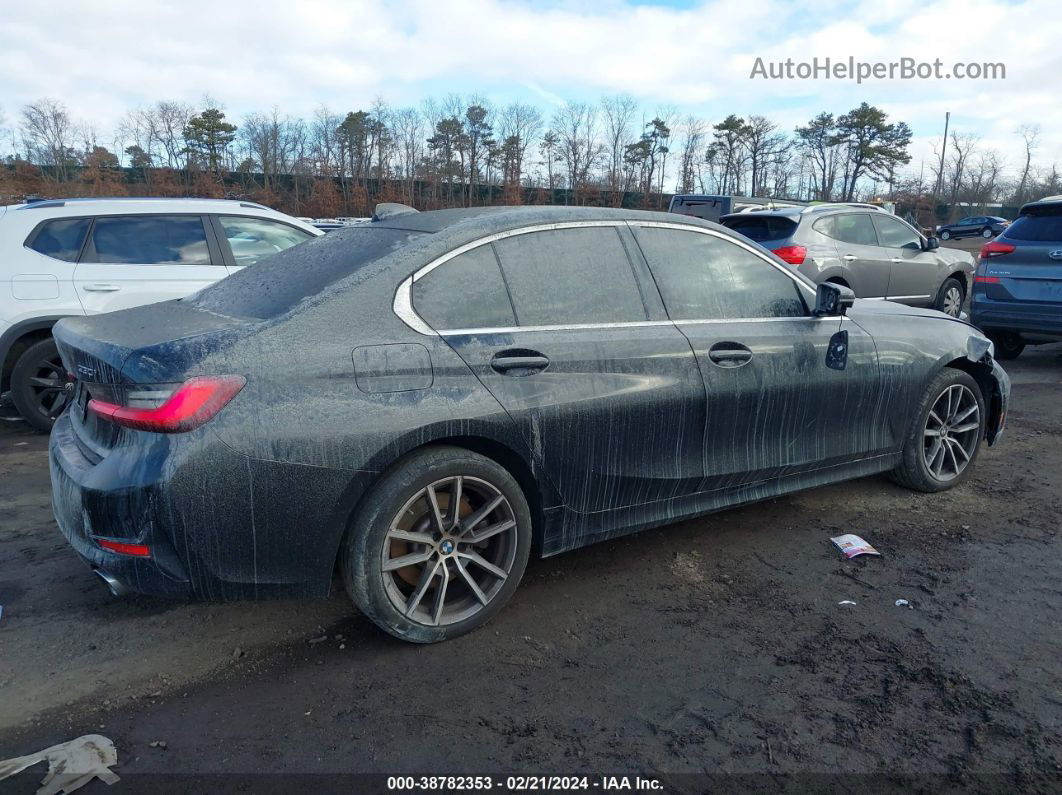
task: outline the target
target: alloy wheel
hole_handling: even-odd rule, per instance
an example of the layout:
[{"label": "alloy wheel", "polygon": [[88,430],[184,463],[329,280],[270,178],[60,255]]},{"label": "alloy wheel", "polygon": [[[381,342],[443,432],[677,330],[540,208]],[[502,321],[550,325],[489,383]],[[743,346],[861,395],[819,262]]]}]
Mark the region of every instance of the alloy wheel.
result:
[{"label": "alloy wheel", "polygon": [[949,481],[959,476],[971,462],[979,440],[980,426],[980,408],[975,394],[965,384],[953,384],[945,389],[935,401],[928,415],[923,433],[923,460],[931,475],[939,481]]},{"label": "alloy wheel", "polygon": [[60,358],[56,357],[42,358],[32,364],[30,377],[26,381],[26,388],[29,393],[29,403],[43,416],[51,420],[56,419],[64,409],[71,395],[67,387],[67,377]]},{"label": "alloy wheel", "polygon": [[961,310],[963,299],[962,291],[954,285],[947,288],[943,296],[942,305],[942,311],[946,314],[953,317],[959,317]]},{"label": "alloy wheel", "polygon": [[382,551],[381,568],[386,592],[394,607],[408,619],[426,626],[443,626],[466,620],[484,609],[504,586],[512,570],[517,554],[517,523],[511,503],[497,487],[483,479],[458,475],[433,482],[409,499],[391,522]]}]

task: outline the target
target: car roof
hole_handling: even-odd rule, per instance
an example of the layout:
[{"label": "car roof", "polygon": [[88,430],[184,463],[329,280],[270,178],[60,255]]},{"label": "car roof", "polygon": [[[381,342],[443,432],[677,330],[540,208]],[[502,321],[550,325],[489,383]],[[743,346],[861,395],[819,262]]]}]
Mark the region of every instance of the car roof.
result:
[{"label": "car roof", "polygon": [[237,199],[178,198],[162,197],[97,197],[93,198],[63,198],[38,200],[16,205],[8,205],[5,213],[0,213],[9,222],[31,226],[53,218],[133,214],[175,213],[187,214],[217,213],[272,218],[318,235],[324,233],[310,224],[261,204]]},{"label": "car roof", "polygon": [[1056,208],[1062,205],[1062,195],[1043,197],[1045,198],[1023,205],[1019,211],[1019,215],[1024,215],[1027,211],[1042,208]]},{"label": "car roof", "polygon": [[438,210],[422,212],[409,211],[371,222],[372,227],[397,229],[435,234],[450,232],[457,236],[474,238],[505,229],[554,223],[588,221],[654,221],[710,228],[732,235],[733,233],[717,224],[693,217],[663,212],[576,206],[495,206]]}]

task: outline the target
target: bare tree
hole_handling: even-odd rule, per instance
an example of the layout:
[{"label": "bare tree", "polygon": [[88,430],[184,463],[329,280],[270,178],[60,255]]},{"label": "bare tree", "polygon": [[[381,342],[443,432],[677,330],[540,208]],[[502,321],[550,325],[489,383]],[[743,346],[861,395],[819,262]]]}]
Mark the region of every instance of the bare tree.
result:
[{"label": "bare tree", "polygon": [[752,115],[744,126],[743,133],[743,143],[747,151],[750,170],[750,196],[765,195],[765,179],[769,166],[780,150],[787,146],[785,136],[777,131],[777,124],[762,116]]},{"label": "bare tree", "polygon": [[1027,194],[1026,190],[1028,183],[1033,154],[1038,147],[1041,129],[1039,124],[1022,124],[1016,131],[1021,138],[1024,146],[1024,166],[1017,186],[1014,200],[1015,204],[1020,205],[1025,203]]},{"label": "bare tree", "polygon": [[591,170],[601,154],[601,146],[597,137],[597,110],[586,103],[570,102],[556,112],[553,123],[560,140],[560,156],[566,167],[569,188],[573,193],[573,200],[578,201],[577,194],[578,190],[587,184]]},{"label": "bare tree", "polygon": [[624,159],[627,148],[634,140],[632,124],[638,109],[637,101],[629,95],[616,95],[603,98],[601,105],[604,118],[604,145],[606,161],[605,181],[608,188],[614,192],[620,191],[625,185],[625,170]]},{"label": "bare tree", "polygon": [[682,139],[680,154],[679,177],[676,190],[680,193],[689,193],[693,192],[700,170],[700,156],[704,143],[706,126],[704,121],[693,116],[687,116],[681,125]]},{"label": "bare tree", "polygon": [[502,142],[511,155],[510,173],[504,175],[505,181],[519,184],[524,176],[526,155],[529,146],[536,141],[541,131],[543,123],[542,116],[538,109],[531,105],[515,102],[505,107],[501,112],[499,122]]},{"label": "bare tree", "polygon": [[75,131],[66,107],[59,101],[48,98],[44,98],[34,103],[27,105],[23,108],[20,128],[23,145],[29,161],[53,167],[57,181],[64,181],[68,178],[70,166],[75,163],[73,146]]}]

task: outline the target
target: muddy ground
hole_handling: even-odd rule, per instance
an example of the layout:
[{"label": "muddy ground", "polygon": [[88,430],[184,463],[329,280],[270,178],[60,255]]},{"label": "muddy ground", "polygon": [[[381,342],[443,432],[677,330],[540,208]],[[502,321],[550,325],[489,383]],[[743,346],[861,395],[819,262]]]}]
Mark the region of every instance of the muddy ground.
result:
[{"label": "muddy ground", "polygon": [[[391,640],[355,612],[340,590],[331,600],[224,605],[175,603],[142,597],[115,600],[63,542],[50,516],[45,439],[18,422],[0,422],[0,760],[91,732],[113,738],[123,782],[108,790],[96,782],[85,792],[155,789],[264,791],[323,786],[334,779],[298,775],[372,772],[388,774],[639,773],[661,777],[673,791],[703,791],[703,774],[753,774],[715,781],[722,789],[897,786],[1005,791],[1062,790],[1062,402],[1062,345],[1030,349],[1008,368],[1014,379],[1013,409],[1003,441],[984,451],[970,481],[945,495],[913,495],[880,476],[812,491],[535,562],[510,605],[485,629],[452,642],[421,648]],[[828,539],[843,532],[861,533],[884,554],[843,561]],[[40,766],[0,785],[31,793],[44,772]],[[368,783],[342,778],[340,791],[363,791]],[[160,782],[137,774],[182,773]]]}]

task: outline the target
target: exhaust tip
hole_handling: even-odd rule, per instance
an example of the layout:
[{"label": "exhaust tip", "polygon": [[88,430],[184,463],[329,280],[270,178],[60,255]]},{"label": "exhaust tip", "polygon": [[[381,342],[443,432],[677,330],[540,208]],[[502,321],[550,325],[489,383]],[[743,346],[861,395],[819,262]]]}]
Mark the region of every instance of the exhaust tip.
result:
[{"label": "exhaust tip", "polygon": [[98,569],[93,569],[94,573],[100,577],[104,582],[113,596],[120,597],[127,594],[128,590],[124,584],[114,577]]}]

